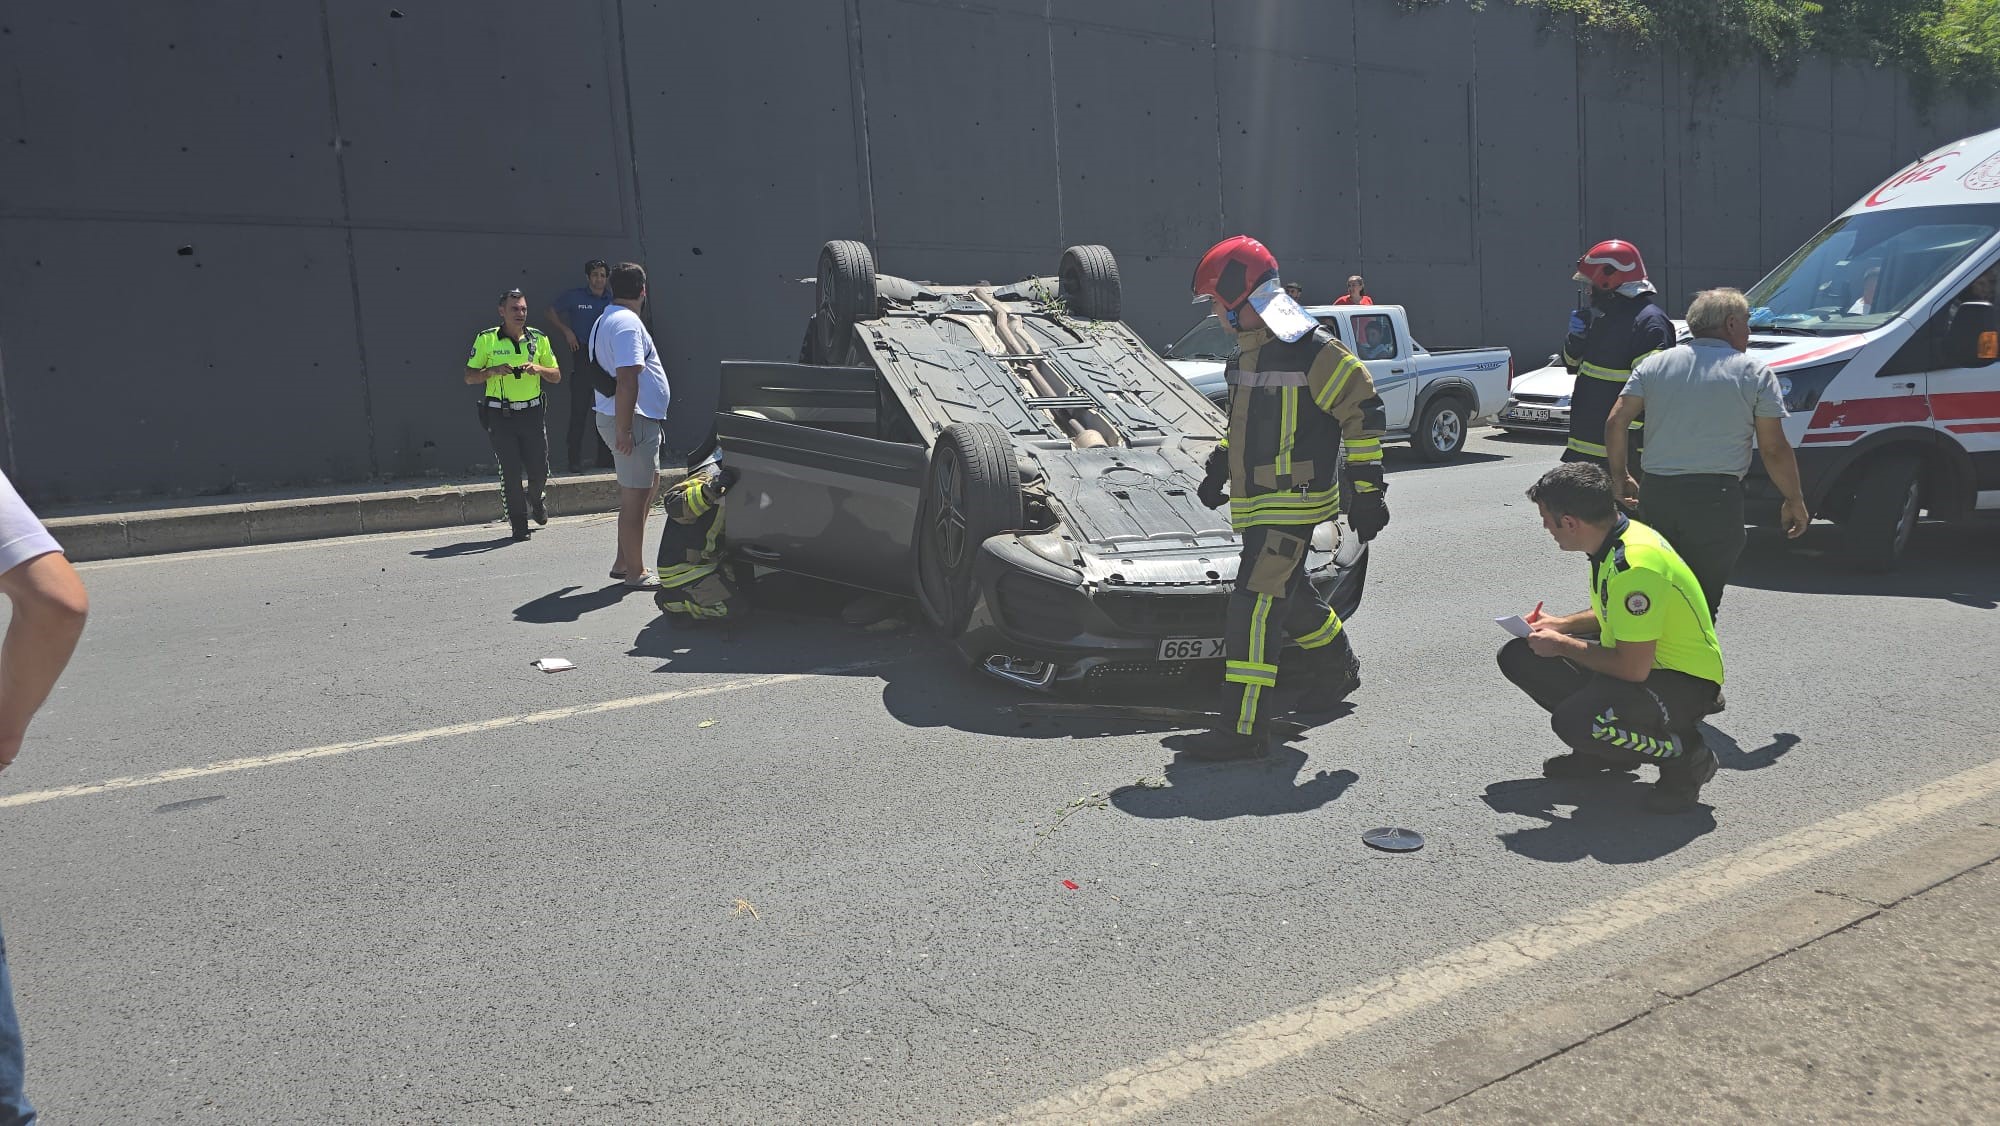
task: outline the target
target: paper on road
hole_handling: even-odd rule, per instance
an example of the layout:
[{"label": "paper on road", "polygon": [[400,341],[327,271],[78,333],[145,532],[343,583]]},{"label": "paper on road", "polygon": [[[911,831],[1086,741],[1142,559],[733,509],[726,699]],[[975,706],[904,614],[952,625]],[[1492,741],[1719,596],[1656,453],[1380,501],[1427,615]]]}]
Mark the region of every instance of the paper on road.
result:
[{"label": "paper on road", "polygon": [[1496,624],[1510,634],[1518,638],[1528,638],[1533,630],[1522,617],[1517,615],[1494,619]]}]

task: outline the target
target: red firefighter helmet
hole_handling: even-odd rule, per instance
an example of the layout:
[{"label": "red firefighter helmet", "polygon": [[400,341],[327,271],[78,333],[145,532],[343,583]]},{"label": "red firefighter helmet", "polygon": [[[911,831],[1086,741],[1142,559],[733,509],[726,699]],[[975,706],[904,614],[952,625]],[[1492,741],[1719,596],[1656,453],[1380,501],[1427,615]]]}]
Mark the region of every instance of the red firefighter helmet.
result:
[{"label": "red firefighter helmet", "polygon": [[1638,248],[1628,242],[1614,239],[1601,242],[1592,247],[1577,262],[1575,280],[1588,283],[1598,290],[1617,291],[1628,284],[1648,282],[1648,275]]},{"label": "red firefighter helmet", "polygon": [[1217,243],[1204,254],[1194,274],[1192,287],[1197,305],[1213,297],[1221,299],[1227,309],[1237,310],[1258,287],[1278,275],[1278,261],[1260,241],[1246,236],[1236,236]]}]

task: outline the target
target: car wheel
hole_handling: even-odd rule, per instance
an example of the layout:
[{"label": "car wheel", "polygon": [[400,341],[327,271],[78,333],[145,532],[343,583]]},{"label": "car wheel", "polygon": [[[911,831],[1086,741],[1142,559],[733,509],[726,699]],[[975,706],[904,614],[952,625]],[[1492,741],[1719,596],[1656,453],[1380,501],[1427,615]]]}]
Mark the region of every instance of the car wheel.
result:
[{"label": "car wheel", "polygon": [[1427,403],[1412,433],[1413,446],[1424,460],[1438,462],[1449,460],[1463,451],[1467,430],[1467,412],[1462,400],[1450,395],[1439,395]]},{"label": "car wheel", "polygon": [[1067,308],[1074,315],[1088,320],[1115,321],[1122,317],[1122,294],[1119,270],[1111,250],[1101,245],[1082,245],[1068,248],[1062,256],[1058,280],[1061,296]]},{"label": "car wheel", "polygon": [[849,240],[836,240],[825,243],[818,259],[816,307],[811,326],[813,361],[822,364],[845,364],[851,361],[854,327],[857,321],[873,318],[878,314],[877,273],[872,253],[865,243]]},{"label": "car wheel", "polygon": [[1899,566],[1918,522],[1921,498],[1920,460],[1913,454],[1885,454],[1867,463],[1844,525],[1848,555],[1858,568],[1883,573]]},{"label": "car wheel", "polygon": [[917,598],[927,619],[947,636],[955,637],[965,629],[973,604],[973,564],[981,544],[991,536],[1023,525],[1023,504],[1011,439],[1001,426],[983,423],[956,423],[944,429],[935,446],[913,536]]}]

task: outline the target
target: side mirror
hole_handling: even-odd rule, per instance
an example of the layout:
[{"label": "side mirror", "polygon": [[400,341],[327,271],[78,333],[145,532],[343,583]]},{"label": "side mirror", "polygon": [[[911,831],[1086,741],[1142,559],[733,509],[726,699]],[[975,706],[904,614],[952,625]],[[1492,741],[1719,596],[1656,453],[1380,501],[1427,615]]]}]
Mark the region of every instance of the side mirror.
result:
[{"label": "side mirror", "polygon": [[1968,300],[1959,304],[1948,328],[1942,351],[1942,358],[1946,366],[1956,368],[1975,368],[1988,366],[2000,359],[2000,320],[1991,302]]}]

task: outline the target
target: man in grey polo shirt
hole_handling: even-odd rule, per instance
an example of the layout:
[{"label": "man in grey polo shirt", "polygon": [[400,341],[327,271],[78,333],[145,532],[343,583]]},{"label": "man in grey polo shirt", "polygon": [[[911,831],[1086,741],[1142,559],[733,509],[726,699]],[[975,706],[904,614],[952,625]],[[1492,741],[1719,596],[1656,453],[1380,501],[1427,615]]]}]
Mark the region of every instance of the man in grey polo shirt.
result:
[{"label": "man in grey polo shirt", "polygon": [[[1664,535],[1693,572],[1714,615],[1745,542],[1742,480],[1749,467],[1753,445],[1784,499],[1781,520],[1787,537],[1798,538],[1810,522],[1794,454],[1781,425],[1787,413],[1775,375],[1764,363],[1747,354],[1750,334],[1748,303],[1735,289],[1714,289],[1697,294],[1686,317],[1694,340],[1650,356],[1632,372],[1606,423],[1607,460],[1613,482],[1627,502],[1637,499],[1639,519]],[[1627,471],[1628,425],[1644,413],[1646,438],[1643,486]]]}]

